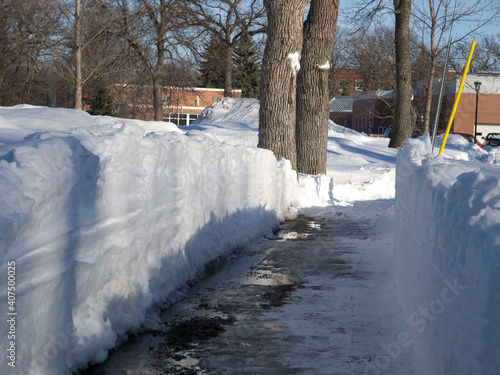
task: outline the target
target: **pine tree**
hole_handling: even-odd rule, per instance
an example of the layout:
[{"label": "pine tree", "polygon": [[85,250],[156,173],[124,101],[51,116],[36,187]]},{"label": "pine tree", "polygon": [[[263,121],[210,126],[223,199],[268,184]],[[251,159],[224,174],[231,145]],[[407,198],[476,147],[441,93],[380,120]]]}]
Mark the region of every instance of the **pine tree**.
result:
[{"label": "pine tree", "polygon": [[224,75],[221,63],[223,54],[223,46],[219,39],[216,35],[212,34],[210,41],[206,46],[205,51],[202,56],[199,70],[200,74],[199,79],[202,83],[202,87],[219,88],[224,88]]},{"label": "pine tree", "polygon": [[242,90],[242,96],[250,98],[259,98],[259,92],[260,68],[261,63],[260,58],[260,53],[253,39],[246,33],[245,33],[235,51],[233,60],[237,70],[235,77],[235,83],[236,87]]},{"label": "pine tree", "polygon": [[103,80],[99,80],[98,85],[97,91],[93,98],[88,101],[88,103],[90,106],[89,114],[94,115],[110,116],[113,115],[112,104],[112,96],[107,85]]}]

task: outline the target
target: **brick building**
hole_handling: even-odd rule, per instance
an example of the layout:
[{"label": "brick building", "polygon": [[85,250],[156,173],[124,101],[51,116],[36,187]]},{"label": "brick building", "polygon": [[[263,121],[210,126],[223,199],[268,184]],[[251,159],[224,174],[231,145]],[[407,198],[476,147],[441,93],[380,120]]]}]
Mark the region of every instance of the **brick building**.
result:
[{"label": "brick building", "polygon": [[[481,85],[478,97],[478,140],[483,141],[482,137],[491,132],[500,132],[500,73],[489,72],[469,74],[466,79],[454,120],[451,131],[474,134],[476,99],[476,94],[474,82],[480,81]],[[334,97],[330,103],[330,118],[337,123],[368,134],[382,134],[385,129],[392,125],[395,100],[395,91],[379,91],[357,94],[351,97],[352,104],[349,110],[338,112],[340,106],[334,102],[345,100],[340,97]],[[446,128],[459,88],[461,76],[447,77],[445,93],[440,116],[438,129],[442,130]],[[416,130],[422,128],[424,100],[420,90],[414,89],[414,107],[417,113],[415,126]],[[431,128],[433,124],[438,98],[439,83],[436,81],[431,112]]]},{"label": "brick building", "polygon": [[[205,108],[223,98],[224,94],[224,89],[190,87],[192,88],[164,87],[163,94],[163,120],[174,123],[179,126],[188,125],[197,118]],[[148,86],[128,85],[115,85],[111,90],[113,96],[114,104],[118,111],[119,116],[125,118],[132,118],[150,121],[154,120],[154,116],[152,87]],[[242,98],[242,90],[233,90],[233,98]]]},{"label": "brick building", "polygon": [[329,80],[330,94],[333,94],[335,96],[350,96],[354,95],[363,91],[363,77],[359,74],[357,69],[341,68],[343,69],[330,69],[329,76]]},{"label": "brick building", "polygon": [[[482,137],[493,132],[500,132],[500,72],[494,72],[492,73],[481,73],[469,74],[466,79],[453,124],[453,131],[474,134],[476,103],[476,92],[474,82],[481,82],[479,92],[477,97],[478,101],[477,114],[478,112],[477,124],[478,140],[483,141]],[[448,103],[452,103],[457,95],[461,77],[456,77],[448,80],[446,94]],[[452,112],[450,107],[448,112]]]}]

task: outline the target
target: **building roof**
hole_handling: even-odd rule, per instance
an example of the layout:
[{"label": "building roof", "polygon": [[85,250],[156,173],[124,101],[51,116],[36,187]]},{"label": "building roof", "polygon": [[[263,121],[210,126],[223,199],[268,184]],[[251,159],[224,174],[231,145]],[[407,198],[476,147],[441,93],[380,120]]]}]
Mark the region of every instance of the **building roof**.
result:
[{"label": "building roof", "polygon": [[[469,73],[466,77],[465,82],[462,93],[475,94],[475,88],[474,81],[481,81],[480,93],[485,94],[500,94],[500,77],[498,72],[479,72],[477,73]],[[446,94],[457,93],[459,88],[462,77],[458,76],[447,79]]]},{"label": "building roof", "polygon": [[329,106],[330,108],[330,112],[339,113],[347,113],[352,112],[353,108],[354,96],[334,96],[330,101]]},{"label": "building roof", "polygon": [[360,100],[379,99],[394,99],[395,97],[395,92],[392,90],[375,90],[373,91],[372,91],[361,93],[355,95],[355,100]]}]

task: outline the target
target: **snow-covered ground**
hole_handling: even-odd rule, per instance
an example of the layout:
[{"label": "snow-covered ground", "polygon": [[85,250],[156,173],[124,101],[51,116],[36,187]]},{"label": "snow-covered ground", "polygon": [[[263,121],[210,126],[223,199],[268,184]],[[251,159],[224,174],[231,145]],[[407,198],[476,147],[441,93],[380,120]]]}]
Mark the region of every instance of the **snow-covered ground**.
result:
[{"label": "snow-covered ground", "polygon": [[[62,374],[104,359],[109,351],[131,332],[136,332],[156,308],[177,300],[190,281],[197,279],[205,264],[251,238],[270,233],[285,217],[293,217],[299,209],[314,206],[355,206],[361,200],[367,213],[371,202],[395,198],[396,151],[387,148],[388,139],[369,137],[332,124],[329,131],[327,176],[300,176],[299,183],[287,160],[276,160],[270,151],[257,149],[258,102],[250,99],[242,100],[224,99],[205,112],[195,124],[179,129],[172,124],[90,116],[80,111],[24,106],[0,109],[0,281],[0,307],[7,318],[0,323],[0,337],[4,346],[0,352],[0,365],[2,375],[15,364],[15,373]],[[450,135],[451,150],[445,159],[453,170],[461,169],[462,163],[496,163],[499,159],[493,151],[477,149]],[[482,192],[478,197],[488,197],[496,182],[488,177],[488,184],[467,184]],[[428,355],[415,340],[421,367],[426,368]],[[473,238],[480,243],[498,247],[498,237]],[[435,195],[445,190],[438,182],[426,190]],[[399,271],[411,271],[412,263],[398,262]],[[383,251],[381,262],[392,262],[392,251]],[[417,192],[409,192],[411,200],[431,198]],[[440,220],[449,220],[457,211],[445,210]],[[456,179],[456,174],[444,172],[440,177],[445,181]],[[428,246],[424,236],[415,238],[414,245]],[[372,215],[378,215],[379,205],[374,202]],[[422,206],[411,202],[416,213]],[[399,245],[405,236],[398,235]]]}]

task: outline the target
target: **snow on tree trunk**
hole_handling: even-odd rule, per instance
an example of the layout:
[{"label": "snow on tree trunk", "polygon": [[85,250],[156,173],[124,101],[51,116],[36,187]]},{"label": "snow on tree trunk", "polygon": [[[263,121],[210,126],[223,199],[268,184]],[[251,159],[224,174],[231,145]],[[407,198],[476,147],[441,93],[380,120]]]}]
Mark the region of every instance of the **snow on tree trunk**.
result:
[{"label": "snow on tree trunk", "polygon": [[291,161],[292,168],[296,170],[296,146],[295,142],[296,110],[296,84],[299,65],[299,57],[302,46],[302,32],[304,15],[310,0],[264,0],[264,4],[267,11],[268,26],[267,31],[267,41],[263,58],[260,91],[259,134],[258,147],[268,149],[274,152],[277,158],[284,157]]},{"label": "snow on tree trunk", "polygon": [[329,112],[329,92],[328,87],[329,61],[331,57],[335,39],[339,0],[313,0],[304,26],[301,65],[301,69],[298,76],[296,133],[297,163],[297,172],[316,175],[321,174],[326,174],[327,147]]}]

